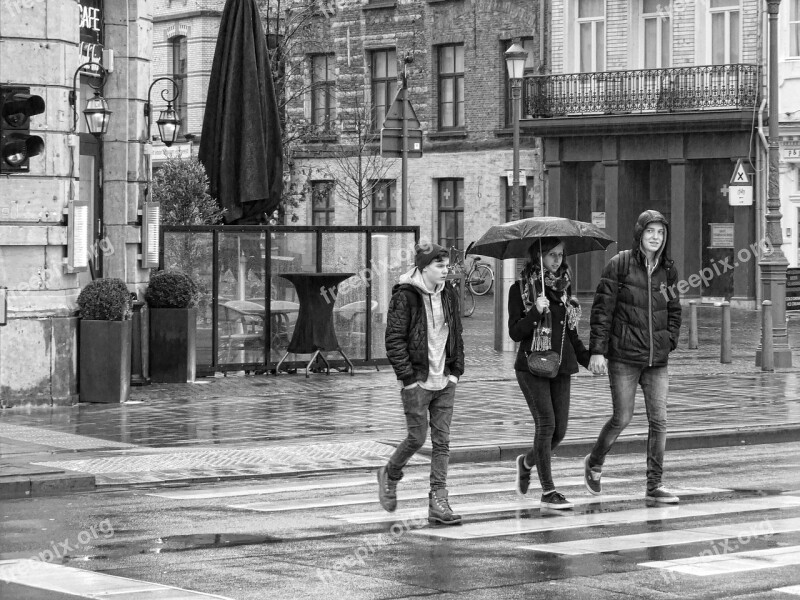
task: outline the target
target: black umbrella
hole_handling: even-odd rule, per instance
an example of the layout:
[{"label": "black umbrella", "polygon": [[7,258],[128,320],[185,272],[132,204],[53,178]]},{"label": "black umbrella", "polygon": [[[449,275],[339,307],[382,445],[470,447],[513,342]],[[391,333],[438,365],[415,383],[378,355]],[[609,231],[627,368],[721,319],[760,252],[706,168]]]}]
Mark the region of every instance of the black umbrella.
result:
[{"label": "black umbrella", "polygon": [[467,249],[467,253],[502,259],[519,258],[527,258],[532,244],[538,240],[549,237],[558,237],[565,245],[565,253],[571,255],[596,250],[603,250],[615,241],[599,228],[592,224],[560,217],[533,217],[492,226],[481,238]]},{"label": "black umbrella", "polygon": [[282,191],[282,151],[280,122],[265,38],[256,0],[227,0],[223,11],[209,84],[199,154],[209,176],[210,192],[226,210],[226,223],[263,223],[280,203]]}]

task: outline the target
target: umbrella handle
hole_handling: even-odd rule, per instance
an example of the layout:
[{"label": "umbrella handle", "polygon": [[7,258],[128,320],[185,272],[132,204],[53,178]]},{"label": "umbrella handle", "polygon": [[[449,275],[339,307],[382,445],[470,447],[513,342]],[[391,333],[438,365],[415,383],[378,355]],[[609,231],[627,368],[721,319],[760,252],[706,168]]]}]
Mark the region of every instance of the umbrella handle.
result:
[{"label": "umbrella handle", "polygon": [[541,238],[539,238],[539,248],[540,266],[540,270],[542,289],[542,296],[545,292],[544,273],[543,260],[542,251],[542,247]]}]

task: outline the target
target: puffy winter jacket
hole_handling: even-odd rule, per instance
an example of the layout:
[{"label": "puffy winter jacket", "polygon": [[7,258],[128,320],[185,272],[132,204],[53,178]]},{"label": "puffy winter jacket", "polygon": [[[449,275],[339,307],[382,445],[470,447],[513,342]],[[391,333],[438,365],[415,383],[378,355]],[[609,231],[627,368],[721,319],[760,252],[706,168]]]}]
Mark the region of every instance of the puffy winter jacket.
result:
[{"label": "puffy winter jacket", "polygon": [[[546,295],[550,303],[552,319],[551,345],[553,350],[562,352],[562,358],[558,373],[571,375],[578,372],[578,363],[588,368],[590,354],[579,337],[576,329],[565,328],[566,308],[561,301],[561,297],[548,288]],[[509,318],[508,325],[509,335],[512,340],[520,343],[514,367],[515,371],[528,371],[527,355],[530,350],[534,332],[542,316],[534,304],[528,313],[525,310],[520,289],[520,282],[518,281],[510,287],[508,305]],[[537,282],[537,295],[541,293],[541,285]],[[566,332],[567,338],[563,338],[563,350],[562,339]]]},{"label": "puffy winter jacket", "polygon": [[[427,318],[421,291],[414,285],[407,283],[394,285],[388,312],[388,318],[385,341],[387,355],[398,379],[406,386],[421,381],[427,380],[429,369],[427,327]],[[451,285],[445,285],[441,293],[442,307],[449,330],[446,348],[445,376],[450,375],[460,378],[464,370],[464,355],[461,318],[456,294]]]},{"label": "puffy winter jacket", "polygon": [[[634,249],[621,252],[612,258],[604,269],[595,296],[590,319],[591,334],[590,341],[590,353],[603,355],[608,359],[636,365],[667,366],[669,353],[676,348],[681,324],[681,309],[678,292],[676,288],[677,271],[665,251],[669,232],[667,220],[658,211],[645,211],[637,221],[634,233]],[[664,223],[666,234],[662,248],[656,256],[658,262],[652,273],[648,273],[646,258],[640,248],[642,234],[647,225],[653,222]]]}]

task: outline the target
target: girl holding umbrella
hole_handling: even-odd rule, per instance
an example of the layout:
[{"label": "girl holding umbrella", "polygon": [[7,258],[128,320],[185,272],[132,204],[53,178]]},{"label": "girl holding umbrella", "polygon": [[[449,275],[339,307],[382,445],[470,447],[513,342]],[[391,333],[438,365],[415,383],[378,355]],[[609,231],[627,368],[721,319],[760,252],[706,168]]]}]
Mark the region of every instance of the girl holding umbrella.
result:
[{"label": "girl holding umbrella", "polygon": [[[590,354],[578,336],[577,327],[581,312],[577,299],[572,296],[571,271],[564,260],[565,244],[558,237],[545,237],[533,242],[528,250],[529,260],[521,274],[521,278],[510,287],[508,302],[509,321],[508,326],[510,338],[520,344],[514,367],[517,379],[535,423],[534,445],[526,454],[518,456],[516,462],[516,488],[518,493],[527,494],[531,473],[535,465],[542,489],[541,506],[553,509],[567,509],[573,506],[556,488],[552,478],[551,465],[551,453],[565,437],[569,412],[571,376],[578,372],[578,363],[588,368]],[[556,377],[550,378],[535,375],[529,370],[527,356],[530,351],[551,349],[561,355]]]}]

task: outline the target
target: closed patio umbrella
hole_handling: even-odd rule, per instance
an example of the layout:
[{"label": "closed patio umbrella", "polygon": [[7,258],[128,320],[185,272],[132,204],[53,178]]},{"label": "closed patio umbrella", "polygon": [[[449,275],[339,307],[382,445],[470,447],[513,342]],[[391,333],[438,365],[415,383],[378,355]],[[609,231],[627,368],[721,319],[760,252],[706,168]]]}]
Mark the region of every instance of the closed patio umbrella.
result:
[{"label": "closed patio umbrella", "polygon": [[279,206],[282,190],[282,159],[281,128],[264,32],[255,0],[227,0],[223,11],[210,78],[199,152],[199,157],[209,176],[210,192],[227,211],[225,218],[227,224],[266,223],[268,216]]}]

